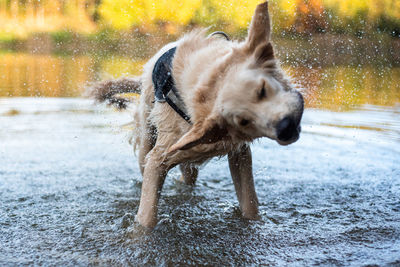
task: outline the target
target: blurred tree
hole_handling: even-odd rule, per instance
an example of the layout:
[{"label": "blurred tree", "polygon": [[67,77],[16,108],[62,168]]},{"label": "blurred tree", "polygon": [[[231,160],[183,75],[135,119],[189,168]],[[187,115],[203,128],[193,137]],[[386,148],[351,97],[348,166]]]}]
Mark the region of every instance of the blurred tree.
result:
[{"label": "blurred tree", "polygon": [[325,32],[326,30],[326,23],[325,12],[322,0],[297,0],[297,15],[293,26],[295,31],[301,33]]},{"label": "blurred tree", "polygon": [[162,22],[172,22],[181,25],[185,25],[189,23],[193,17],[195,12],[201,6],[201,0],[186,0],[174,1],[162,0],[158,1],[134,0],[122,0],[118,1],[108,0],[103,0],[100,7],[99,12],[103,22],[105,25],[119,29],[128,29],[133,26],[148,25],[153,25]]},{"label": "blurred tree", "polygon": [[248,25],[254,12],[255,7],[260,3],[264,1],[260,0],[227,0],[223,1],[213,0],[203,0],[203,1],[193,21],[197,24],[206,26],[213,25],[222,25],[226,26],[231,30],[235,31],[247,28]]},{"label": "blurred tree", "polygon": [[[213,0],[161,0],[155,1],[145,0],[5,0],[0,0],[0,37],[5,33],[21,37],[36,32],[50,32],[67,30],[83,33],[92,33],[103,28],[113,28],[117,30],[128,30],[134,27],[140,27],[144,31],[152,31],[157,30],[171,32],[179,30],[188,25],[215,26],[231,32],[243,32],[246,28],[251,19],[255,6],[264,0],[227,0],[223,1]],[[400,0],[269,0],[271,13],[273,20],[273,28],[276,33],[286,32],[305,33],[322,32],[329,31],[339,33],[354,33],[362,35],[365,33],[386,32],[396,36],[400,36]]]}]

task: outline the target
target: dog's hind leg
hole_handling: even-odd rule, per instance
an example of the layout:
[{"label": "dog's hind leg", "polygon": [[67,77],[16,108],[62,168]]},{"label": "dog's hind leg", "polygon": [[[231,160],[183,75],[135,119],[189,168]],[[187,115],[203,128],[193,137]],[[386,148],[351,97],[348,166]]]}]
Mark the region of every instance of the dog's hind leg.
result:
[{"label": "dog's hind leg", "polygon": [[198,175],[198,168],[188,163],[183,163],[178,166],[180,166],[181,174],[182,172],[181,178],[180,180],[186,184],[190,185],[194,185],[197,179]]},{"label": "dog's hind leg", "polygon": [[228,158],[231,175],[233,180],[240,207],[243,217],[250,219],[258,219],[258,201],[254,185],[252,170],[252,160],[251,151],[249,146],[245,145],[238,151],[232,151],[228,153]]}]

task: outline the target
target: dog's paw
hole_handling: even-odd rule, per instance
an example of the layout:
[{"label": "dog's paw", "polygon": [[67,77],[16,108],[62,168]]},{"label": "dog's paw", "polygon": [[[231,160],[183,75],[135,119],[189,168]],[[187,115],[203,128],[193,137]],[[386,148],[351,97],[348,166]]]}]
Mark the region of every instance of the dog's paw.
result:
[{"label": "dog's paw", "polygon": [[158,222],[157,218],[145,218],[144,216],[140,216],[138,213],[135,217],[135,223],[140,225],[142,227],[146,229],[151,230],[156,226]]},{"label": "dog's paw", "polygon": [[260,220],[261,218],[261,217],[258,213],[250,212],[244,212],[242,211],[241,213],[243,218],[249,220]]}]

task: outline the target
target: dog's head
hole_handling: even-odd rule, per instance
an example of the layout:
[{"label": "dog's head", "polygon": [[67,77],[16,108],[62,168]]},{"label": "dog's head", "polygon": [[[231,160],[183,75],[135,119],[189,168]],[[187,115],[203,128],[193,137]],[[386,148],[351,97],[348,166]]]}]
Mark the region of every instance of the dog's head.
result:
[{"label": "dog's head", "polygon": [[304,107],[302,95],[295,90],[280,68],[274,55],[273,48],[270,42],[270,21],[268,11],[268,3],[266,2],[257,6],[255,13],[252,20],[246,40],[234,47],[227,65],[218,80],[218,92],[213,111],[208,118],[195,124],[189,132],[185,135],[173,146],[171,150],[186,149],[204,143],[213,143],[227,137],[235,141],[250,141],[260,137],[267,137],[277,141],[280,145],[288,145],[298,140],[301,128],[300,123]]}]

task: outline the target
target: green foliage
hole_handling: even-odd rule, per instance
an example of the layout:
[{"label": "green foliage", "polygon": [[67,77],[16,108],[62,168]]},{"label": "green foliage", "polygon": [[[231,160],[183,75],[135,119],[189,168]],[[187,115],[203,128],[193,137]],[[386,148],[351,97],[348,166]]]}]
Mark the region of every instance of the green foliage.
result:
[{"label": "green foliage", "polygon": [[70,31],[60,31],[58,32],[49,33],[51,37],[54,42],[54,43],[59,44],[64,44],[68,43],[72,41],[74,37],[73,33]]},{"label": "green foliage", "polygon": [[323,0],[327,14],[326,19],[332,32],[343,33],[353,33],[360,35],[367,33],[384,32],[400,37],[399,33],[400,25],[400,0]]}]

